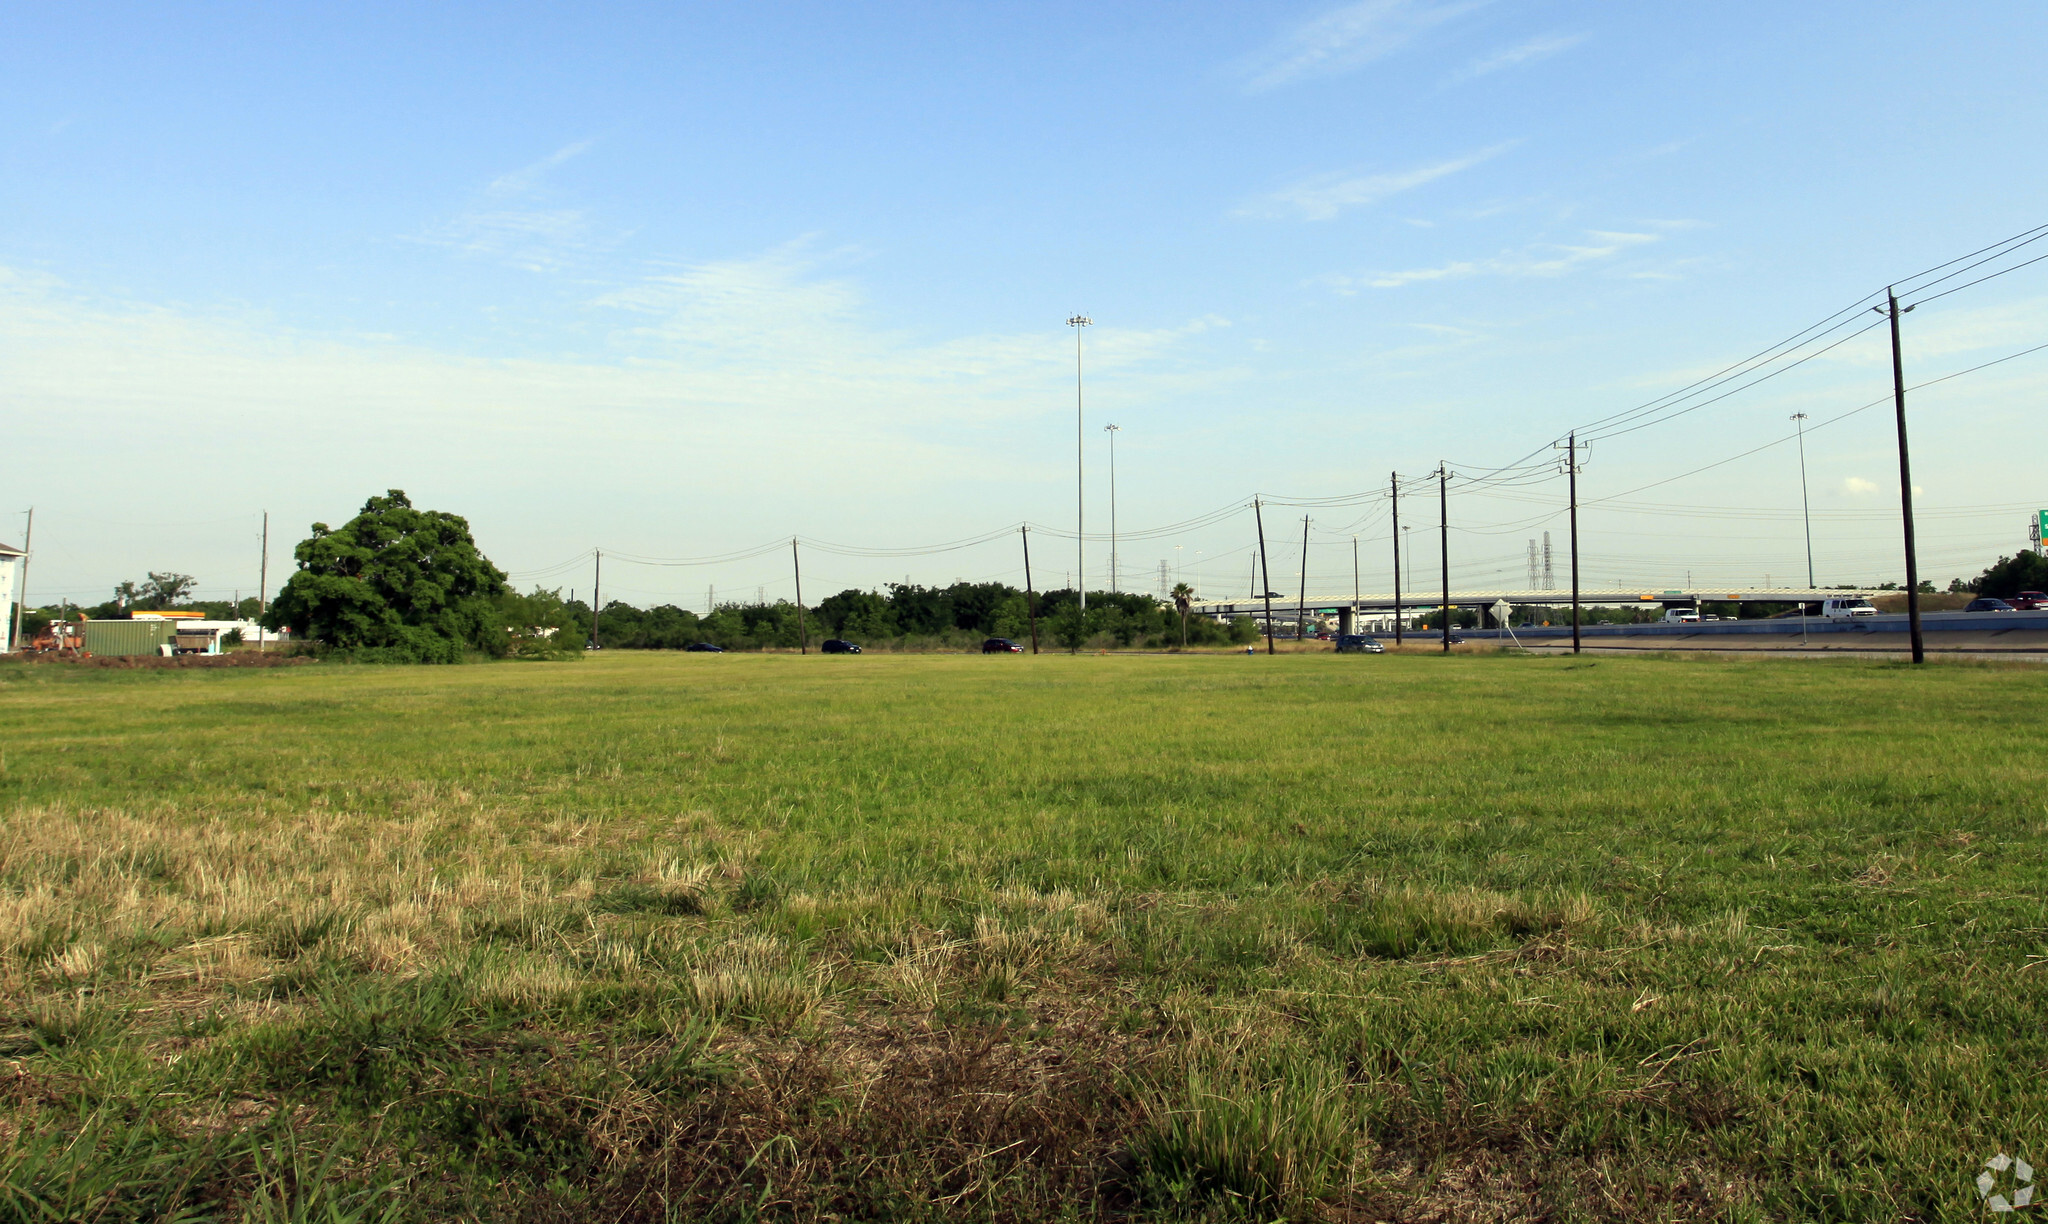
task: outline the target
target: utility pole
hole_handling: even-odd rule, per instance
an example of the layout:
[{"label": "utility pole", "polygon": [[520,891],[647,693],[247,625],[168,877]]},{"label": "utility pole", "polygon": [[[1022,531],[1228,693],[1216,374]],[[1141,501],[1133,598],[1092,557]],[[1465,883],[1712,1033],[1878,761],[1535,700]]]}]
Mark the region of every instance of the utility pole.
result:
[{"label": "utility pole", "polygon": [[1269,655],[1276,654],[1272,624],[1270,574],[1263,532],[1261,505],[1260,500],[1255,498],[1254,505],[1259,541],[1258,572],[1264,576],[1262,597],[1265,605],[1265,627]]},{"label": "utility pole", "polygon": [[23,552],[20,564],[20,583],[14,594],[14,616],[9,644],[17,650],[21,649],[21,637],[26,589],[26,581],[32,544],[33,506],[27,510],[27,521],[25,529]]},{"label": "utility pole", "polygon": [[267,557],[268,515],[267,510],[263,513],[261,556],[259,570],[259,638],[258,645],[260,650],[265,648],[264,631],[261,623],[267,612]]},{"label": "utility pole", "polygon": [[1076,536],[1079,609],[1085,615],[1085,506],[1084,458],[1082,353],[1082,329],[1092,324],[1092,319],[1078,313],[1066,322],[1075,329],[1076,344],[1077,468],[1077,529]]},{"label": "utility pole", "polygon": [[601,649],[599,634],[599,622],[602,607],[601,596],[601,550],[594,550],[594,576],[592,609],[593,613],[593,622],[591,631],[590,646],[592,650]]},{"label": "utility pole", "polygon": [[1304,533],[1300,571],[1300,585],[1297,612],[1297,640],[1306,640],[1306,608],[1305,604],[1307,556],[1310,521],[1309,516],[1304,516]]},{"label": "utility pole", "polygon": [[1352,535],[1354,558],[1354,599],[1352,607],[1354,632],[1357,628],[1356,620],[1360,602],[1360,577],[1358,536]]},{"label": "utility pole", "polygon": [[1119,578],[1120,564],[1117,537],[1116,484],[1114,455],[1116,434],[1120,431],[1120,426],[1112,423],[1103,427],[1109,438],[1111,537],[1110,571],[1112,594],[1120,592]]},{"label": "utility pole", "polygon": [[1924,648],[1920,613],[1912,496],[1899,317],[1915,307],[1900,308],[1894,292],[1888,286],[1886,307],[1872,309],[1889,315],[1899,457],[1908,610],[1912,663],[1924,663]]},{"label": "utility pole", "polygon": [[1402,643],[1403,630],[1402,626],[1403,618],[1401,576],[1401,532],[1398,514],[1398,473],[1390,473],[1390,493],[1393,517],[1394,607],[1394,634],[1397,647]]},{"label": "utility pole", "polygon": [[1800,412],[1790,415],[1797,429],[1802,488],[1802,508],[1805,527],[1805,537],[1810,590],[1815,587],[1815,577],[1811,536],[1810,505],[1808,498],[1807,470],[1803,447],[1803,421],[1808,418],[1808,413]]},{"label": "utility pole", "polygon": [[1581,599],[1576,486],[1576,477],[1579,471],[1574,432],[1568,435],[1566,468],[1569,480],[1569,522],[1572,606],[1571,620],[1574,654],[1581,654],[1581,633],[1580,629]]},{"label": "utility pole", "polygon": [[801,589],[800,559],[798,553],[798,540],[792,536],[792,557],[795,586],[797,611],[800,633],[800,653],[807,656],[807,631]]},{"label": "utility pole", "polygon": [[1039,654],[1039,642],[1034,590],[1032,583],[1028,541],[1028,525],[1021,525],[1020,534],[1022,539],[1025,573],[1027,584],[1027,614],[1030,624],[1033,655]]},{"label": "utility pole", "polygon": [[1441,460],[1438,471],[1440,499],[1440,545],[1443,601],[1442,652],[1448,654],[1451,644],[1451,619],[1450,582],[1448,572],[1447,478],[1445,466]]}]

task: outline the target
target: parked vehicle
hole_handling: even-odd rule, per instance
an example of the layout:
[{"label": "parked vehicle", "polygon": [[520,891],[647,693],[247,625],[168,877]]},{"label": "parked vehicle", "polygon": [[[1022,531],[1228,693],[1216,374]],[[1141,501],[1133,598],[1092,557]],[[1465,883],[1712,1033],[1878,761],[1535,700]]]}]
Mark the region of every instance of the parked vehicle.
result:
[{"label": "parked vehicle", "polygon": [[989,638],[982,643],[981,652],[985,654],[996,653],[1023,653],[1023,648],[1017,643],[1009,639],[997,638]]},{"label": "parked vehicle", "polygon": [[2003,600],[1992,598],[1980,598],[1972,600],[1964,609],[1965,612],[2012,612],[2016,610],[2012,605]]},{"label": "parked vehicle", "polygon": [[1850,618],[1873,617],[1879,615],[1878,610],[1871,604],[1866,596],[1857,595],[1844,597],[1831,597],[1821,601],[1820,615],[1829,618]]},{"label": "parked vehicle", "polygon": [[1356,634],[1345,634],[1337,636],[1335,648],[1337,653],[1385,653],[1385,647],[1372,637]]},{"label": "parked vehicle", "polygon": [[699,642],[688,645],[684,648],[686,652],[707,652],[720,653],[724,652],[724,647],[708,642]]},{"label": "parked vehicle", "polygon": [[862,653],[862,646],[844,639],[826,639],[821,645],[821,652],[831,654],[855,654]]},{"label": "parked vehicle", "polygon": [[2015,610],[2033,611],[2048,610],[2048,593],[2037,591],[2023,591],[2010,601]]}]

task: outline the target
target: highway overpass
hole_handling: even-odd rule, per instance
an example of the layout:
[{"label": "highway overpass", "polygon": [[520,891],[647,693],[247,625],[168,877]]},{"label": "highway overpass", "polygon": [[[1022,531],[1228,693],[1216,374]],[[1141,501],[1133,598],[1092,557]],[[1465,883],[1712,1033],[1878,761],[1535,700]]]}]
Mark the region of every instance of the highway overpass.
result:
[{"label": "highway overpass", "polygon": [[[1581,606],[1636,606],[1663,609],[1671,607],[1696,607],[1701,603],[1816,603],[1823,599],[1872,594],[1868,591],[1815,588],[1718,587],[1581,589]],[[1392,593],[1363,594],[1311,592],[1305,601],[1292,594],[1274,596],[1269,604],[1273,619],[1298,622],[1305,616],[1336,616],[1346,630],[1356,617],[1394,613],[1398,604]],[[1571,601],[1570,590],[1452,590],[1450,606],[1488,612],[1502,600],[1512,606],[1568,607]],[[1246,614],[1263,620],[1269,606],[1264,598],[1250,596],[1223,600],[1196,600],[1193,613],[1227,619]],[[1444,605],[1441,591],[1402,592],[1398,606],[1404,616],[1428,613]]]}]

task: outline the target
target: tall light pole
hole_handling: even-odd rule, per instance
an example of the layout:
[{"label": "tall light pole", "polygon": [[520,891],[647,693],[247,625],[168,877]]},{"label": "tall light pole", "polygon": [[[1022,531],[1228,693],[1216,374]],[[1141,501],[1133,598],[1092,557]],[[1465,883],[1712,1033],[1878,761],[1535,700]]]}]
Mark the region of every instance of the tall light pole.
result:
[{"label": "tall light pole", "polygon": [[1410,590],[1415,589],[1413,573],[1414,555],[1412,545],[1412,525],[1403,527],[1404,539],[1407,545],[1408,585]]},{"label": "tall light pole", "polygon": [[1119,557],[1117,543],[1116,486],[1114,455],[1114,439],[1121,428],[1112,422],[1103,427],[1109,438],[1111,536],[1110,572],[1112,593],[1119,593]]},{"label": "tall light pole", "polygon": [[1802,484],[1802,506],[1805,525],[1805,535],[1810,589],[1815,588],[1815,580],[1811,539],[1810,504],[1808,499],[1807,474],[1803,448],[1803,421],[1808,418],[1808,414],[1801,412],[1790,415],[1798,431],[1798,442]]},{"label": "tall light pole", "polygon": [[1079,609],[1085,615],[1085,513],[1083,406],[1082,346],[1082,329],[1092,324],[1092,318],[1078,314],[1068,319],[1067,324],[1075,329],[1076,345],[1077,463],[1077,565]]}]

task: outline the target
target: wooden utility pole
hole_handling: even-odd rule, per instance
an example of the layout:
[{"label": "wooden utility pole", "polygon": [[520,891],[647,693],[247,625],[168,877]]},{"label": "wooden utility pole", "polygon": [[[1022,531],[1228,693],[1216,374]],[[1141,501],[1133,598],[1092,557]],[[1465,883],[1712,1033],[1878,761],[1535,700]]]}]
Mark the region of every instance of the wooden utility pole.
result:
[{"label": "wooden utility pole", "polygon": [[1899,459],[1908,612],[1912,663],[1925,663],[1919,600],[1912,492],[1907,432],[1899,318],[1902,313],[1895,294],[1888,287],[1886,308],[1875,308],[1889,315]]},{"label": "wooden utility pole", "polygon": [[1394,573],[1394,634],[1397,647],[1402,643],[1403,631],[1402,626],[1403,616],[1401,582],[1401,534],[1398,513],[1398,472],[1390,473],[1390,494],[1392,510],[1392,526]]},{"label": "wooden utility pole", "polygon": [[1304,533],[1300,571],[1300,586],[1297,611],[1297,640],[1306,640],[1306,609],[1305,605],[1307,552],[1308,548],[1310,521],[1309,516],[1304,516]]},{"label": "wooden utility pole", "polygon": [[601,649],[599,634],[599,621],[601,614],[601,550],[594,550],[594,561],[595,565],[592,609],[594,614],[590,642],[591,650]]},{"label": "wooden utility pole", "polygon": [[801,589],[800,559],[798,553],[798,543],[796,538],[792,536],[792,557],[795,586],[797,611],[800,633],[800,653],[807,656],[807,631]]},{"label": "wooden utility pole", "polygon": [[263,517],[261,556],[259,570],[259,650],[265,648],[265,632],[261,624],[262,619],[267,615],[267,558],[268,514],[265,510]]},{"label": "wooden utility pole", "polygon": [[33,506],[27,510],[27,523],[25,529],[23,552],[20,563],[20,582],[14,594],[14,613],[11,634],[9,641],[11,646],[18,651],[22,649],[21,637],[26,588],[26,581],[32,544],[33,512]]},{"label": "wooden utility pole", "polygon": [[1264,579],[1262,596],[1265,608],[1265,628],[1269,655],[1276,654],[1272,624],[1270,574],[1263,532],[1261,502],[1255,498],[1254,506],[1259,542],[1258,566],[1260,574]]},{"label": "wooden utility pole", "polygon": [[1448,654],[1451,644],[1451,618],[1450,585],[1448,570],[1447,483],[1447,471],[1441,460],[1438,471],[1440,498],[1440,542],[1443,603],[1442,652]]},{"label": "wooden utility pole", "polygon": [[1581,653],[1581,598],[1576,487],[1577,470],[1575,431],[1568,436],[1567,455],[1567,468],[1569,480],[1572,605],[1571,622],[1574,654]]},{"label": "wooden utility pole", "polygon": [[1020,526],[1020,536],[1022,537],[1025,573],[1027,584],[1027,614],[1030,623],[1032,651],[1035,656],[1040,653],[1035,601],[1035,594],[1032,582],[1028,540],[1028,525]]}]

